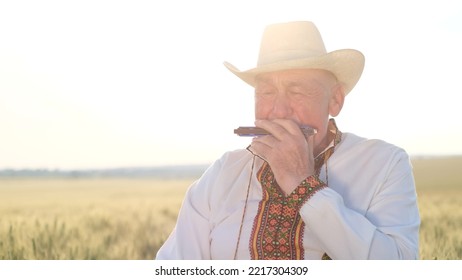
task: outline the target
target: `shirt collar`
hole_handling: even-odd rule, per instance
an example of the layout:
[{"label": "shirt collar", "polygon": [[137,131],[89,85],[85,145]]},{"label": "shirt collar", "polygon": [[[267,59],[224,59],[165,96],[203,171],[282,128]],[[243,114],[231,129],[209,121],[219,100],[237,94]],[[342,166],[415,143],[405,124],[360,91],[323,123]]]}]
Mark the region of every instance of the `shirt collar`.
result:
[{"label": "shirt collar", "polygon": [[342,136],[342,132],[339,130],[337,126],[334,118],[330,118],[332,119],[329,119],[328,128],[328,136],[327,136],[330,141],[329,145],[319,154],[315,157],[317,158],[323,154],[328,150],[335,147],[341,140]]}]

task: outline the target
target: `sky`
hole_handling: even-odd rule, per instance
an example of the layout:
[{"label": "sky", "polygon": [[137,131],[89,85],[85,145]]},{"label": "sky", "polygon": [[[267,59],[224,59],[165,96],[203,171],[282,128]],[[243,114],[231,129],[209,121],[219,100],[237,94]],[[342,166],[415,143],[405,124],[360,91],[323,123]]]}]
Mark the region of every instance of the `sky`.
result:
[{"label": "sky", "polygon": [[209,164],[227,151],[246,147],[251,140],[233,135],[233,129],[245,125],[254,125],[254,90],[229,72],[222,64],[226,60],[242,70],[253,68],[256,64],[262,30],[268,24],[298,20],[312,20],[320,31],[328,51],[351,48],[361,51],[367,59],[362,78],[346,99],[343,110],[336,119],[340,130],[369,138],[379,138],[405,149],[411,156],[432,155],[462,155],[461,107],[462,23],[462,2],[445,0],[423,1],[328,1],[267,1],[234,0],[230,1],[195,0],[145,1],[49,1],[19,1],[0,1],[0,168],[86,169],[91,168],[139,167],[187,164]]}]

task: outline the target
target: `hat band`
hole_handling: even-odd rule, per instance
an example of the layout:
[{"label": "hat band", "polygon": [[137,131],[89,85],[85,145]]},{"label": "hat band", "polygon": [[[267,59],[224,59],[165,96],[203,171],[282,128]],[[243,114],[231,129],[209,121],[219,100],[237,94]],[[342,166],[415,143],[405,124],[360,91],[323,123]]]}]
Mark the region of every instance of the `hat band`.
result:
[{"label": "hat band", "polygon": [[318,57],[326,54],[325,51],[305,49],[303,50],[297,49],[299,50],[284,50],[274,51],[270,53],[266,53],[260,56],[258,60],[257,66],[267,65],[287,61],[310,58],[314,57]]}]

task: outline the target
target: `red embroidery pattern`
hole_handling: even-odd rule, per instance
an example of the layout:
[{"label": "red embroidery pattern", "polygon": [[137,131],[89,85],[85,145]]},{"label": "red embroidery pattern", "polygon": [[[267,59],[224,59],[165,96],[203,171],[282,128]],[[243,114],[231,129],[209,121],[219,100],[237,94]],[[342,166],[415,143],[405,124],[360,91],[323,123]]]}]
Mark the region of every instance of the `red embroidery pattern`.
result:
[{"label": "red embroidery pattern", "polygon": [[289,196],[285,196],[275,180],[273,173],[269,165],[265,162],[257,175],[262,185],[263,193],[263,198],[259,205],[258,213],[255,219],[251,239],[251,255],[252,259],[278,260],[289,259],[304,259],[303,241],[304,223],[299,213],[300,208],[314,193],[327,186],[315,176],[311,176],[304,180]]},{"label": "red embroidery pattern", "polygon": [[[259,204],[258,212],[255,218],[250,240],[250,251],[252,259],[276,260],[289,259],[304,259],[303,238],[305,224],[301,218],[299,211],[302,205],[318,191],[328,186],[319,179],[320,169],[334,152],[336,144],[340,142],[343,134],[338,130],[334,119],[330,119],[330,124],[331,132],[333,136],[334,145],[315,159],[315,165],[316,175],[306,178],[289,196],[285,196],[275,180],[274,175],[268,163],[264,163],[257,175],[262,187],[262,199]],[[322,259],[331,259],[326,253],[322,257]]]}]

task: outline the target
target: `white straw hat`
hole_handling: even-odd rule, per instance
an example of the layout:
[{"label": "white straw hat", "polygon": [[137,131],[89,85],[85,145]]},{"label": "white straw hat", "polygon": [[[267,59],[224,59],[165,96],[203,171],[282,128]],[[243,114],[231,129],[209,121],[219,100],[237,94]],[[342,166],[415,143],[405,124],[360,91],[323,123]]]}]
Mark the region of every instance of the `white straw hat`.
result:
[{"label": "white straw hat", "polygon": [[283,70],[296,69],[322,69],[332,72],[344,86],[345,94],[349,93],[358,81],[362,73],[364,66],[364,57],[362,53],[356,50],[350,49],[343,49],[334,51],[327,53],[321,36],[317,28],[312,22],[302,21],[282,23],[267,26],[262,37],[257,67],[246,71],[241,71],[229,63],[224,61],[224,64],[229,70],[251,86],[255,87],[255,78],[258,74]]}]

